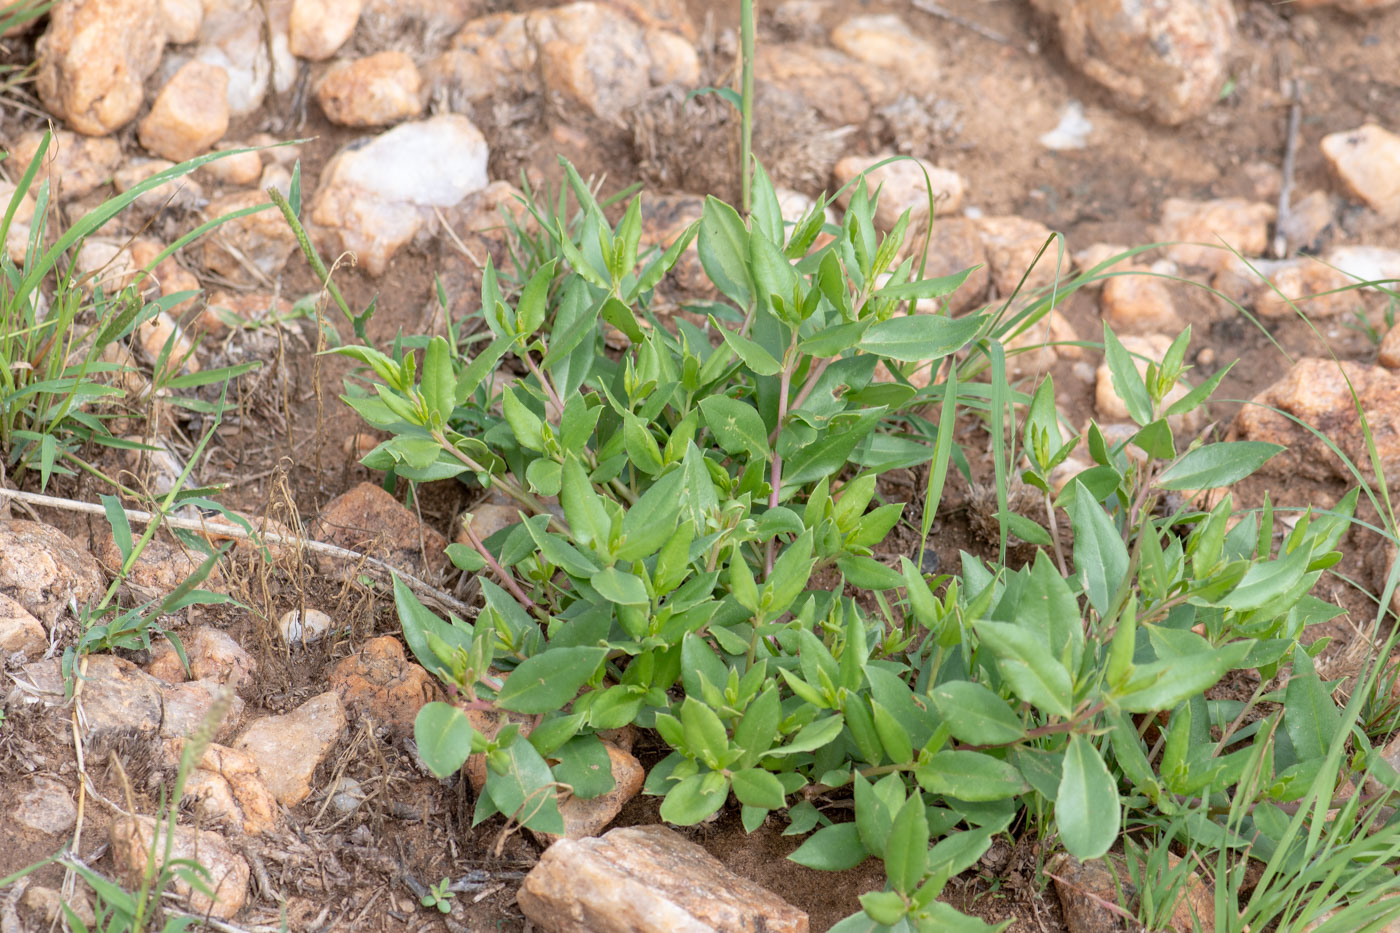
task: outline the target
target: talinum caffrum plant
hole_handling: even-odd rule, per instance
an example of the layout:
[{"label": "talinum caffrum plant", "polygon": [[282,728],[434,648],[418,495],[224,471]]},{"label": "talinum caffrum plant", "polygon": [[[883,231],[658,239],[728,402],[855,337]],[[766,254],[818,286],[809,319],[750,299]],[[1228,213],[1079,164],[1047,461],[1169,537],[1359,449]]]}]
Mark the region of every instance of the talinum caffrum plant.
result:
[{"label": "talinum caffrum plant", "polygon": [[[1055,297],[961,316],[910,313],[912,302],[948,294],[967,274],[920,280],[906,254],[907,214],[886,237],[876,234],[873,197],[857,182],[839,227],[825,223],[826,198],[788,224],[763,169],[755,170],[749,217],[710,197],[700,220],[664,251],[642,251],[640,197],[611,224],[588,185],[565,166],[576,210],[531,197],[513,284],[488,265],[482,287],[482,339],[459,341],[469,322],[448,321],[449,337],[335,349],[365,364],[344,400],[387,437],[363,464],[415,483],[456,477],[507,496],[520,510],[511,528],[448,548],[456,567],[478,574],[484,603],[476,620],[438,618],[403,585],[394,589],[405,637],[419,661],[446,684],[451,699],[422,709],[414,733],[421,758],[444,778],[477,752],[490,764],[474,819],[501,813],[537,831],[563,832],[558,792],[593,798],[614,784],[599,732],[631,724],[654,730],[672,751],[652,767],[645,784],[668,822],[694,825],[736,799],[748,830],[774,818],[808,839],[790,857],[811,868],[844,869],[873,856],[884,860],[886,889],[868,893],[839,930],[983,929],[937,897],[1015,822],[1084,860],[1106,854],[1129,820],[1158,819],[1199,840],[1267,839],[1281,824],[1248,816],[1256,804],[1286,805],[1307,795],[1341,725],[1299,636],[1340,611],[1308,594],[1338,553],[1357,495],[1281,530],[1273,511],[1237,512],[1227,494],[1207,508],[1198,494],[1245,478],[1281,448],[1265,443],[1183,443],[1173,424],[1205,403],[1225,373],[1182,391],[1188,331],[1157,361],[1138,361],[1106,330],[1106,360],[1137,429],[1114,443],[1094,424],[1078,437],[1061,423],[1048,377],[1029,396],[1009,389],[1002,338],[1046,315]],[[963,553],[956,573],[931,576],[884,545],[900,522],[927,537],[950,464],[966,463],[952,443],[955,417],[970,410],[988,423],[1001,489],[1003,532],[1036,547],[1035,557],[1016,568]],[[655,314],[654,289],[692,242],[718,295],[705,325]],[[1205,691],[1236,669],[1293,673],[1274,710],[1245,724],[1241,704],[1206,699]],[[882,499],[880,475],[907,466],[928,468],[921,515]],[[1050,529],[1006,508],[1005,480],[1014,474],[1042,495]],[[533,716],[490,737],[474,730],[465,712],[475,706]],[[1094,463],[1057,487],[1050,477],[1081,446]],[[918,389],[903,374],[928,365],[937,377]],[[1016,432],[1005,430],[1011,410],[1024,412]]]}]

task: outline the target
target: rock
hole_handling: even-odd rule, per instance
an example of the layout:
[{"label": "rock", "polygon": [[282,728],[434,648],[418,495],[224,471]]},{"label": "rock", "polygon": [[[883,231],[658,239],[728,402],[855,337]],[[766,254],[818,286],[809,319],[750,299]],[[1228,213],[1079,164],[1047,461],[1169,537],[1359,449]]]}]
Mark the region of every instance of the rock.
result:
[{"label": "rock", "polygon": [[[1103,905],[1116,905],[1126,898],[1131,905],[1138,898],[1126,861],[1119,855],[1109,856],[1115,864],[1110,868],[1103,859],[1081,862],[1064,853],[1053,858],[1047,869],[1052,876],[1067,926],[1072,933],[1115,933],[1123,928],[1119,916]],[[1190,871],[1177,896],[1178,900],[1164,929],[1211,933],[1215,930],[1214,893],[1195,871]],[[1168,854],[1168,870],[1174,869],[1181,859]],[[1169,876],[1159,879],[1163,885],[1169,884]]]},{"label": "rock", "polygon": [[297,63],[289,48],[288,31],[292,0],[205,0],[205,16],[200,32],[200,41],[192,56],[211,65],[223,67],[228,75],[227,102],[230,114],[235,117],[251,114],[260,107],[270,84],[279,95],[292,89],[298,72]]},{"label": "rock", "polygon": [[1382,247],[1366,246],[1343,246],[1330,251],[1324,258],[1327,263],[1336,267],[1347,275],[1351,283],[1364,282],[1374,282],[1389,283],[1388,287],[1394,289],[1400,277],[1400,250]]},{"label": "rock", "polygon": [[1107,280],[1108,275],[1121,269],[1124,263],[1134,264],[1134,257],[1116,258],[1129,251],[1129,247],[1107,243],[1095,243],[1072,254],[1076,270],[1082,273],[1094,272],[1097,277],[1083,287],[1091,290],[1101,288]]},{"label": "rock", "polygon": [[227,100],[228,73],[221,67],[193,59],[182,66],[159,93],[139,128],[139,137],[142,145],[153,154],[178,162],[187,160],[206,151],[225,134],[229,123]]},{"label": "rock", "polygon": [[51,628],[71,603],[81,608],[103,593],[105,582],[96,561],[62,532],[50,526],[21,519],[0,520],[0,593],[16,601],[29,613]]},{"label": "rock", "polygon": [[[1331,6],[1345,11],[1354,15],[1361,16],[1394,6],[1399,0],[1297,0],[1298,8],[1302,10]],[[1386,933],[1391,933],[1387,926]]]},{"label": "rock", "polygon": [[330,616],[319,609],[307,609],[304,614],[300,610],[292,609],[283,614],[278,621],[278,628],[284,642],[289,645],[309,645],[318,641],[328,633],[334,624]]},{"label": "rock", "polygon": [[[194,247],[195,255],[202,266],[236,283],[248,285],[265,285],[275,279],[297,246],[296,238],[280,212],[274,208],[225,221],[214,233],[200,238]],[[269,202],[266,193],[260,189],[233,193],[211,200],[204,212],[206,219],[214,219]]]},{"label": "rock", "polygon": [[360,652],[336,663],[329,673],[329,686],[335,690],[351,713],[387,725],[399,736],[412,737],[417,713],[427,703],[440,698],[441,694],[432,676],[424,668],[406,659],[402,644],[393,636],[382,636],[366,642]]},{"label": "rock", "polygon": [[236,293],[221,290],[211,293],[204,310],[193,324],[200,330],[213,335],[222,335],[230,329],[264,321],[289,313],[291,305],[282,296],[269,292]]},{"label": "rock", "polygon": [[899,94],[899,82],[878,68],[852,58],[837,50],[799,43],[759,43],[755,56],[755,75],[758,80],[775,85],[785,97],[796,98],[814,110],[824,122],[837,126],[859,126],[867,122],[878,108],[893,101]]},{"label": "rock", "polygon": [[1068,262],[1060,262],[1058,244],[1053,241],[1046,245],[1052,234],[1048,228],[1036,221],[1012,215],[979,218],[977,222],[987,254],[991,278],[996,296],[1003,299],[1011,295],[1019,285],[1022,296],[1028,296],[1053,284],[1058,279],[1063,284],[1069,280]]},{"label": "rock", "polygon": [[541,843],[547,845],[561,838],[579,838],[596,836],[608,826],[626,804],[640,792],[645,778],[645,770],[637,759],[628,752],[608,742],[602,742],[610,761],[610,767],[615,783],[611,790],[592,798],[582,798],[571,795],[561,795],[558,805],[566,829],[562,836],[538,832],[533,833]]},{"label": "rock", "polygon": [[[186,581],[205,562],[206,556],[191,549],[164,531],[151,539],[130,568],[126,583],[127,587],[142,600],[163,599]],[[110,531],[94,533],[96,556],[106,570],[115,576],[122,564],[123,558]],[[201,588],[217,591],[224,587],[225,581],[219,567],[215,566]]]},{"label": "rock", "polygon": [[[186,785],[186,796],[199,802],[203,815],[217,823],[233,827],[244,833],[255,834],[275,829],[281,820],[278,804],[262,778],[257,761],[250,754],[216,743],[209,743],[197,767],[189,776]],[[184,747],[182,741],[171,742],[171,760],[178,761]]]},{"label": "rock", "polygon": [[1388,218],[1400,216],[1400,136],[1371,122],[1351,131],[1331,134],[1321,140],[1322,151],[1347,192]]},{"label": "rock", "polygon": [[421,573],[426,568],[430,576],[441,573],[447,567],[446,542],[438,532],[419,521],[417,517],[378,485],[365,481],[328,503],[312,528],[313,537],[343,547],[371,554],[412,573]]},{"label": "rock", "polygon": [[[1097,368],[1095,398],[1097,412],[1106,421],[1129,421],[1128,408],[1112,385],[1112,374],[1105,360]],[[1125,349],[1134,355],[1134,362],[1140,374],[1145,374],[1148,359],[1160,362],[1171,342],[1171,338],[1158,333],[1139,336],[1123,336],[1121,341]],[[1188,413],[1173,416],[1168,420],[1180,446],[1203,422],[1203,412],[1199,409]],[[1168,394],[1163,404],[1168,406],[1189,392],[1189,387],[1183,379]]]},{"label": "rock", "polygon": [[516,898],[526,918],[551,933],[669,933],[673,931],[769,931],[773,933],[805,933],[809,928],[807,915],[767,890],[729,871],[699,846],[662,825],[617,828],[601,838],[563,839],[547,849],[525,880]]},{"label": "rock", "polygon": [[464,26],[468,18],[479,6],[476,0],[366,0],[362,16],[379,20],[388,27],[401,26],[407,23],[419,23],[425,32],[446,36],[454,35]]},{"label": "rock", "polygon": [[470,537],[467,533],[468,527],[479,540],[483,541],[495,534],[520,522],[519,514],[520,508],[514,505],[485,501],[458,516],[457,532],[454,538],[456,543],[472,546]]},{"label": "rock", "polygon": [[[202,177],[221,185],[238,186],[248,186],[258,181],[263,171],[263,159],[257,151],[247,151],[223,157],[202,166],[198,171]],[[244,144],[222,143],[215,146],[216,150],[243,148]]]},{"label": "rock", "polygon": [[1089,143],[1089,138],[1094,128],[1092,123],[1086,116],[1083,105],[1079,101],[1071,99],[1065,106],[1055,127],[1041,135],[1037,140],[1041,146],[1056,151],[1069,151],[1085,149]]},{"label": "rock", "polygon": [[260,719],[251,724],[234,744],[234,748],[249,753],[257,762],[265,784],[279,802],[292,807],[306,798],[311,792],[310,780],[321,761],[340,740],[347,724],[345,710],[336,691],[329,691],[312,698],[291,713]]},{"label": "rock", "polygon": [[[977,267],[957,290],[939,301],[948,305],[954,314],[958,314],[979,306],[983,303],[991,276],[986,248],[977,221],[965,218],[948,218],[934,220],[924,263],[923,276],[929,278],[947,276],[972,267]],[[917,230],[910,234],[915,253],[923,241],[923,230]]]},{"label": "rock", "polygon": [[[221,835],[215,832],[177,826],[171,836],[169,859],[197,861],[208,873],[207,888],[213,896],[191,886],[181,873],[176,872],[171,887],[180,897],[188,898],[189,910],[226,921],[238,913],[247,898],[250,869],[245,859],[233,851]],[[153,852],[159,857],[166,853],[165,839],[168,823],[157,825],[153,817],[119,817],[111,822],[109,832],[114,863],[130,889],[139,888]]]},{"label": "rock", "polygon": [[153,366],[163,357],[165,362],[160,366],[162,372],[169,374],[179,371],[195,373],[201,368],[195,353],[195,344],[187,337],[182,329],[167,312],[161,311],[154,317],[137,326],[134,334],[135,342]]},{"label": "rock", "polygon": [[244,701],[229,689],[211,677],[182,683],[158,685],[162,701],[162,719],[159,732],[164,739],[183,739],[191,736],[198,730],[206,728],[213,739],[219,740],[235,731],[240,723],[244,708]]},{"label": "rock", "polygon": [[134,731],[140,733],[155,733],[162,723],[163,701],[159,682],[133,663],[112,655],[98,654],[88,656],[81,699],[83,712],[80,722],[84,725],[88,738],[119,731]]},{"label": "rock", "polygon": [[49,835],[66,834],[76,822],[77,810],[73,797],[65,784],[55,778],[37,774],[33,774],[22,780],[20,786],[26,789],[20,791],[12,815],[16,822],[32,830]]},{"label": "rock", "polygon": [[320,61],[330,58],[350,38],[361,15],[364,0],[292,0],[289,25],[289,48],[293,55],[313,61]]},{"label": "rock", "polygon": [[[925,184],[925,171],[932,189],[935,216],[954,214],[961,208],[966,187],[965,181],[956,173],[933,165],[924,160],[902,158],[878,168],[871,167],[891,157],[890,152],[874,156],[849,156],[838,161],[833,172],[836,183],[842,187],[864,171],[868,191],[873,198],[878,187],[879,193],[874,222],[882,231],[890,231],[906,209],[911,213],[909,230],[906,236],[912,238],[921,225],[927,223],[929,187]],[[844,209],[850,202],[850,191],[838,197],[838,202]]]},{"label": "rock", "polygon": [[75,265],[79,283],[87,290],[92,291],[99,286],[110,295],[133,283],[139,272],[129,249],[116,240],[103,237],[90,237],[84,240],[77,253]]},{"label": "rock", "polygon": [[620,11],[648,30],[659,29],[672,31],[689,41],[694,41],[698,36],[697,29],[690,15],[687,3],[683,0],[607,0],[610,6]]},{"label": "rock", "polygon": [[[142,215],[149,215],[168,208],[179,211],[187,211],[197,209],[205,203],[204,189],[197,180],[189,175],[182,175],[141,193],[132,204],[133,212]],[[114,186],[119,193],[125,193],[155,175],[174,167],[174,163],[163,159],[138,160],[131,162],[116,171],[113,175]]]},{"label": "rock", "polygon": [[1119,106],[1131,112],[1145,112],[1160,123],[1176,126],[1204,113],[1216,100],[1225,78],[1236,29],[1236,16],[1230,0],[1147,0],[1138,4],[1120,0],[1033,0],[1033,5],[1054,18],[1065,57],[1085,75],[1110,90]]},{"label": "rock", "polygon": [[1262,256],[1269,244],[1269,226],[1277,212],[1273,205],[1236,198],[1196,201],[1172,198],[1164,201],[1161,207],[1161,219],[1151,236],[1158,242],[1175,244],[1166,249],[1166,257],[1184,266],[1197,266],[1214,270],[1234,259],[1231,249],[1246,257]]},{"label": "rock", "polygon": [[1378,349],[1378,364],[1390,369],[1400,369],[1400,327],[1391,327],[1386,333],[1382,339]]},{"label": "rock", "polygon": [[[1233,431],[1240,439],[1265,441],[1287,445],[1288,449],[1266,463],[1262,469],[1274,475],[1319,479],[1354,478],[1323,441],[1285,417],[1290,414],[1320,429],[1359,469],[1370,473],[1371,461],[1351,393],[1353,387],[1373,434],[1382,470],[1389,481],[1400,480],[1400,375],[1384,368],[1351,361],[1305,358],[1298,360],[1286,375],[1262,392],[1236,416]],[[1269,409],[1279,408],[1285,415]]]},{"label": "rock", "polygon": [[331,798],[331,808],[343,815],[347,815],[357,809],[369,796],[360,781],[348,776],[342,776],[335,786]]},{"label": "rock", "polygon": [[[44,169],[50,183],[50,197],[62,202],[82,197],[111,180],[113,173],[122,162],[121,144],[112,137],[89,137],[65,130],[55,130],[46,151]],[[44,137],[44,131],[34,130],[23,134],[15,141],[10,154],[20,172],[32,162]]]},{"label": "rock", "polygon": [[380,135],[364,145],[342,149],[324,169],[311,219],[320,228],[332,254],[351,249],[370,275],[381,275],[395,251],[412,239],[432,216],[433,208],[450,208],[469,194],[486,186],[487,145],[483,136],[469,120],[456,114],[445,114],[418,122],[406,123]]},{"label": "rock", "polygon": [[1291,205],[1289,212],[1277,227],[1284,235],[1290,252],[1305,250],[1311,253],[1320,253],[1331,236],[1335,220],[1331,199],[1324,191],[1315,190]]},{"label": "rock", "polygon": [[[668,194],[643,197],[641,210],[642,218],[641,245],[664,251],[683,235],[688,227],[700,219],[705,203],[703,196],[688,194]],[[713,293],[713,285],[706,274],[699,258],[697,243],[693,241],[685,250],[664,280],[686,295],[707,295]]]},{"label": "rock", "polygon": [[384,51],[364,58],[337,62],[324,73],[316,89],[316,99],[331,122],[342,125],[360,127],[393,124],[421,113],[424,105],[420,98],[421,78],[412,58],[400,51]]},{"label": "rock", "polygon": [[[178,264],[174,255],[168,256],[158,263],[154,262],[166,247],[159,241],[144,238],[132,242],[129,249],[133,263],[139,270],[152,270],[139,284],[143,285],[143,294],[149,294],[157,289],[160,296],[164,297],[183,292],[198,292],[200,288],[198,278]],[[179,317],[194,306],[195,298],[190,296],[169,308],[169,315]]]},{"label": "rock", "polygon": [[1171,289],[1167,281],[1145,269],[1130,267],[1104,281],[1100,301],[1102,318],[1118,333],[1148,333],[1152,332],[1177,333],[1184,327],[1174,305]]},{"label": "rock", "polygon": [[649,78],[652,86],[676,85],[686,89],[698,85],[701,75],[700,61],[693,42],[675,32],[665,29],[648,29],[643,36],[650,59]]},{"label": "rock", "polygon": [[1070,322],[1058,309],[1054,309],[1041,321],[1019,334],[1003,340],[1007,354],[1008,372],[1012,378],[1041,375],[1050,371],[1061,358],[1077,359],[1083,355],[1083,348],[1073,345],[1079,338]]},{"label": "rock", "polygon": [[193,631],[184,641],[191,674],[194,679],[211,678],[236,690],[250,681],[253,673],[257,668],[256,661],[232,638],[222,631],[206,626],[201,626]]},{"label": "rock", "polygon": [[1276,271],[1264,282],[1256,286],[1253,307],[1261,317],[1272,318],[1292,317],[1300,311],[1313,318],[1328,318],[1347,314],[1361,305],[1359,290],[1338,291],[1353,283],[1352,279],[1343,272],[1312,259],[1303,258]]},{"label": "rock", "polygon": [[20,603],[4,593],[0,593],[0,659],[18,653],[30,657],[42,655],[48,646],[48,638],[43,624]]},{"label": "rock", "polygon": [[143,83],[158,67],[166,37],[157,0],[71,0],[53,6],[49,26],[36,45],[36,88],[47,108],[77,131],[90,136],[106,136],[135,118],[144,99]]},{"label": "rock", "polygon": [[172,684],[183,683],[188,679],[185,665],[171,642],[164,639],[157,639],[152,641],[151,659],[144,669],[159,680]]},{"label": "rock", "polygon": [[173,44],[183,44],[193,42],[198,38],[203,21],[204,7],[202,0],[159,0],[161,16],[167,35],[167,41]]},{"label": "rock", "polygon": [[940,64],[937,50],[929,43],[919,37],[906,21],[894,14],[863,14],[848,18],[833,29],[830,36],[832,45],[853,58],[874,67],[893,71],[910,90],[929,90],[937,80]]},{"label": "rock", "polygon": [[620,122],[622,113],[640,104],[651,85],[651,56],[642,28],[603,3],[577,2],[529,15],[526,27],[535,42],[543,82],[547,91],[585,108],[598,118],[611,122]]},{"label": "rock", "polygon": [[66,897],[58,890],[39,885],[31,885],[23,894],[20,903],[27,914],[31,925],[28,929],[61,929],[65,918],[62,907],[67,906],[89,930],[97,929],[96,915],[88,894],[80,888],[75,890],[71,897]]},{"label": "rock", "polygon": [[427,66],[427,78],[433,97],[445,97],[452,106],[463,107],[498,93],[507,92],[537,94],[542,89],[536,67],[538,54],[523,13],[497,13],[475,19],[466,24],[453,38],[451,47]]}]

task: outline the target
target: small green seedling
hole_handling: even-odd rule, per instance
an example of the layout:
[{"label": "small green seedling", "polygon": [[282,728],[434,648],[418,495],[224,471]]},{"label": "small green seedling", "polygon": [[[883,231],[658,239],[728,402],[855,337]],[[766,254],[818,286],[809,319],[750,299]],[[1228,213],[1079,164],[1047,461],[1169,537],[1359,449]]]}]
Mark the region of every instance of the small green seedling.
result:
[{"label": "small green seedling", "polygon": [[429,891],[420,898],[421,905],[428,908],[436,907],[438,911],[444,914],[450,914],[452,909],[451,900],[456,894],[448,889],[450,882],[446,877],[438,882],[429,886]]}]

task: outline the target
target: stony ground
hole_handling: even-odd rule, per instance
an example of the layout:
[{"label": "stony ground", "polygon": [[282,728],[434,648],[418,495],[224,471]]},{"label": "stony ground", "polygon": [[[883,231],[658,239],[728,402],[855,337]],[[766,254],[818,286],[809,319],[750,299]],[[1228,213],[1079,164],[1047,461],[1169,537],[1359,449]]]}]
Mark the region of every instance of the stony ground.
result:
[{"label": "stony ground", "polygon": [[[951,300],[956,312],[1011,295],[1052,229],[1064,234],[1022,286],[1035,289],[1132,246],[1161,241],[1196,243],[1143,253],[1120,268],[1143,271],[1070,296],[1035,340],[1097,340],[1104,319],[1145,355],[1190,323],[1199,377],[1239,359],[1221,396],[1260,399],[1323,427],[1348,455],[1365,459],[1358,422],[1331,354],[1347,361],[1392,482],[1400,472],[1400,338],[1384,295],[1350,292],[1302,301],[1310,326],[1283,301],[1400,274],[1400,8],[1387,1],[1163,0],[1120,15],[1093,1],[761,1],[755,146],[792,214],[891,152],[925,159],[937,195],[927,274],[984,266]],[[3,40],[3,63],[36,70],[2,100],[9,191],[52,120],[56,131],[47,170],[59,226],[173,163],[214,149],[296,142],[218,161],[143,197],[84,246],[76,268],[111,289],[200,222],[264,202],[268,186],[288,190],[299,159],[306,220],[354,309],[380,296],[370,339],[441,330],[432,281],[440,276],[454,318],[474,309],[484,260],[509,261],[499,210],[517,211],[520,186],[558,187],[562,154],[609,192],[643,181],[648,243],[664,244],[698,214],[705,193],[736,199],[737,119],[716,96],[685,100],[689,89],[734,82],[737,4],[652,0],[568,3],[469,0],[58,0],[51,14]],[[112,877],[134,870],[155,812],[186,737],[214,708],[223,719],[187,789],[182,846],[222,879],[217,900],[189,904],[245,930],[526,930],[516,892],[545,845],[493,821],[471,829],[472,782],[431,780],[412,752],[412,716],[436,687],[404,654],[390,598],[375,568],[292,543],[264,558],[238,547],[211,583],[242,604],[193,610],[172,621],[189,649],[192,678],[168,649],[88,658],[78,704],[66,699],[56,656],[75,633],[71,606],[99,596],[120,557],[103,520],[64,509],[14,504],[0,518],[0,839],[0,877],[71,844],[77,858]],[[281,218],[269,211],[233,221],[159,265],[150,288],[163,295],[202,290],[109,357],[148,365],[173,331],[190,368],[262,362],[232,388],[237,404],[193,472],[226,503],[285,535],[371,554],[469,601],[470,582],[444,575],[443,549],[465,508],[490,521],[467,487],[438,483],[407,509],[354,460],[376,442],[335,399],[347,367],[320,355],[314,285]],[[833,877],[784,861],[797,842],[770,826],[746,837],[734,812],[689,835],[728,868],[807,912],[816,931],[849,913],[882,876],[869,864]],[[1242,502],[1335,503],[1350,480],[1324,448],[1271,412],[1224,403],[1211,412],[1217,431],[1298,442],[1289,458],[1235,492]],[[1035,841],[1007,840],[949,889],[957,906],[1029,931],[1083,923],[1038,885]],[[154,493],[165,488],[208,425],[192,410],[146,402],[130,424],[170,455],[100,463]],[[1052,371],[1070,418],[1125,418],[1093,351],[1072,346],[1021,357],[1021,379]],[[48,929],[59,897],[86,902],[52,866],[0,894],[0,931]],[[985,504],[975,489],[956,488],[936,529],[939,558],[985,547]],[[1324,596],[1350,608],[1323,659],[1332,677],[1346,672],[1373,611],[1364,592],[1338,585]],[[160,538],[132,578],[132,600],[169,590],[194,566],[174,541]],[[926,212],[922,174],[899,162],[873,174],[886,185],[880,221]],[[1345,575],[1375,587],[1388,568],[1374,537],[1349,535]],[[656,801],[617,794],[595,827],[655,824]],[[660,757],[652,737],[615,736],[618,773],[637,773]],[[703,294],[693,257],[664,286],[674,307]],[[418,898],[438,879],[454,880],[452,914],[421,909]],[[90,503],[107,490],[87,478],[60,481],[50,493]],[[20,203],[7,249],[20,262],[35,203]],[[694,853],[667,841],[676,872],[697,872]],[[959,436],[974,457],[986,434],[972,423]],[[344,339],[349,325],[319,305]],[[768,895],[741,887],[756,910]]]}]

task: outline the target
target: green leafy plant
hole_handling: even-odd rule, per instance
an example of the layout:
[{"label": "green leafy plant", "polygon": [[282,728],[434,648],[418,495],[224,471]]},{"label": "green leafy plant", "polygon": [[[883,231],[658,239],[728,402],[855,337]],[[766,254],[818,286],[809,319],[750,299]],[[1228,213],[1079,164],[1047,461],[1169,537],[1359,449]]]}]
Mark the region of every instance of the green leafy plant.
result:
[{"label": "green leafy plant", "polygon": [[[576,214],[553,208],[541,233],[555,248],[511,297],[488,266],[480,311],[490,340],[471,357],[438,336],[421,351],[338,348],[367,366],[368,383],[349,382],[345,401],[390,437],[362,462],[413,483],[457,477],[505,495],[520,509],[513,527],[448,549],[455,565],[480,576],[484,605],[475,621],[436,618],[402,585],[395,593],[407,643],[454,697],[423,708],[415,732],[421,756],[438,775],[453,774],[470,753],[484,754],[490,768],[475,819],[502,813],[538,831],[561,832],[556,790],[590,798],[612,788],[598,731],[633,723],[654,730],[672,750],[646,778],[668,822],[696,824],[735,798],[748,829],[784,812],[790,833],[811,834],[791,858],[812,868],[843,869],[874,855],[885,862],[887,890],[867,894],[841,930],[978,926],[936,899],[948,878],[971,866],[1018,817],[1081,859],[1102,856],[1120,837],[1126,816],[1173,820],[1196,839],[1222,838],[1229,806],[1300,800],[1328,758],[1321,740],[1305,741],[1321,687],[1299,639],[1306,627],[1341,612],[1308,594],[1332,564],[1357,496],[1284,527],[1272,509],[1239,513],[1227,494],[1208,506],[1200,494],[1244,479],[1281,448],[1252,442],[1178,441],[1178,421],[1204,404],[1224,374],[1181,390],[1189,331],[1143,368],[1108,330],[1103,341],[1114,384],[1137,428],[1112,444],[1095,424],[1076,437],[1059,421],[1050,379],[1028,396],[1010,390],[1001,335],[1048,311],[1048,300],[956,317],[905,313],[904,302],[947,294],[964,276],[917,281],[903,255],[907,216],[883,239],[873,227],[873,200],[858,183],[830,243],[815,249],[825,202],[792,225],[783,221],[765,174],[756,166],[750,218],[711,198],[700,221],[661,255],[641,253],[638,200],[610,225],[586,184],[566,166]],[[953,455],[952,427],[959,411],[972,411],[990,424],[1003,533],[1039,550],[1019,568],[963,554],[958,573],[932,577],[882,549],[904,506],[879,499],[882,472],[927,463],[928,485],[916,530],[926,538]],[[705,326],[651,314],[651,291],[692,241],[722,301]],[[1244,720],[1242,704],[1205,698],[1208,690],[1233,670],[1294,673],[1275,729]],[[473,706],[536,716],[533,731],[512,725],[487,738],[464,715]],[[1006,508],[1006,478],[1014,474],[1044,497],[1046,524]],[[1082,447],[1094,464],[1060,485],[1055,471]],[[821,804],[836,796],[852,800],[853,822],[833,821]],[[903,374],[923,364],[939,377],[917,389]],[[1019,431],[1008,437],[1001,426],[1013,405],[1025,406]]]},{"label": "green leafy plant", "polygon": [[455,896],[455,892],[449,891],[450,879],[444,878],[438,882],[430,885],[427,893],[420,898],[420,904],[425,907],[434,908],[444,914],[450,914],[452,910],[451,899]]}]

